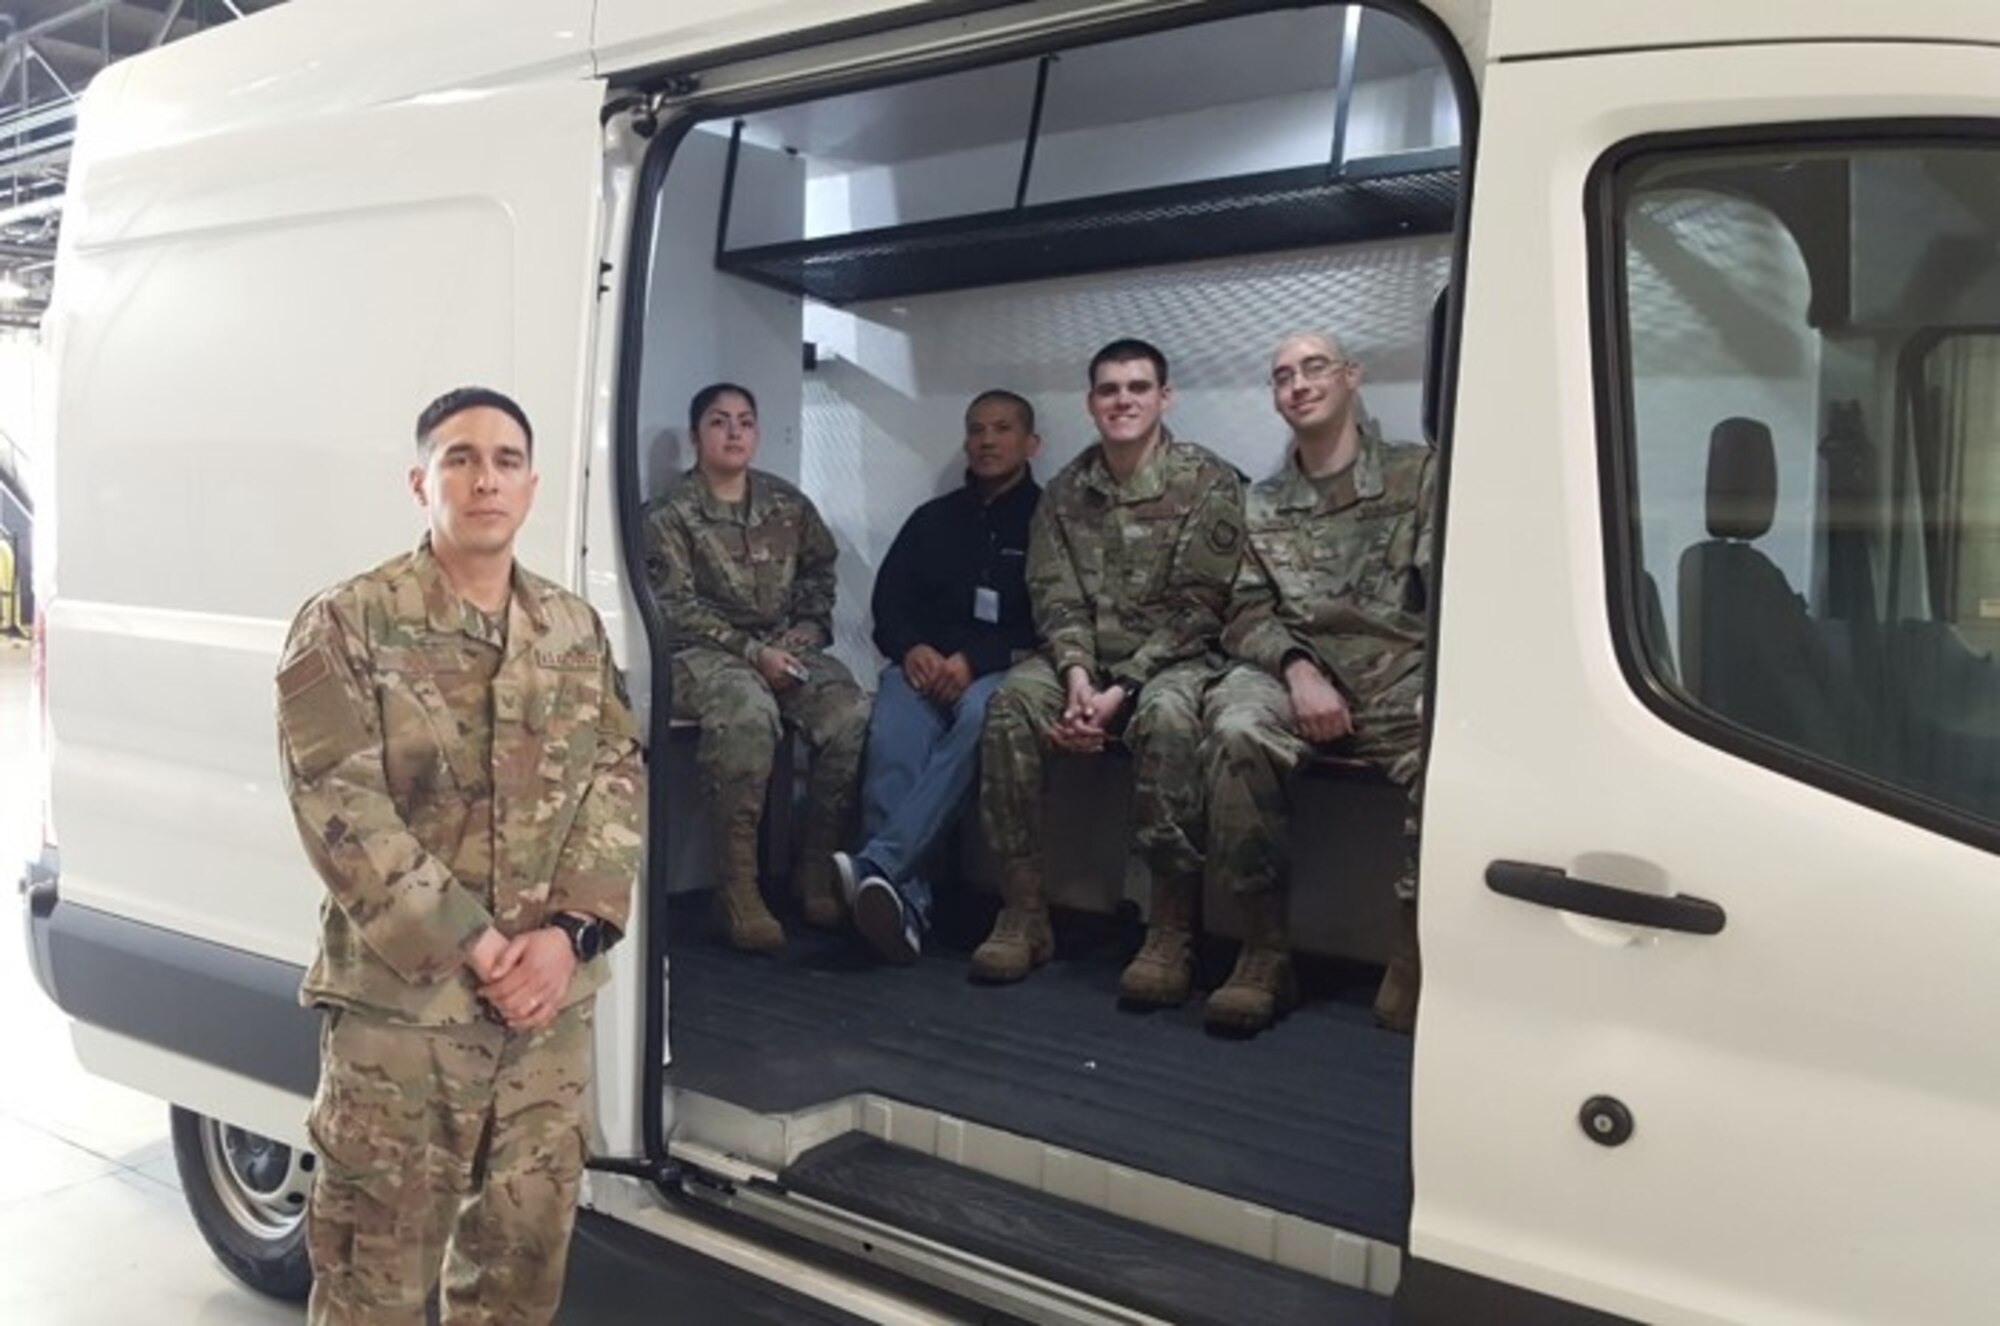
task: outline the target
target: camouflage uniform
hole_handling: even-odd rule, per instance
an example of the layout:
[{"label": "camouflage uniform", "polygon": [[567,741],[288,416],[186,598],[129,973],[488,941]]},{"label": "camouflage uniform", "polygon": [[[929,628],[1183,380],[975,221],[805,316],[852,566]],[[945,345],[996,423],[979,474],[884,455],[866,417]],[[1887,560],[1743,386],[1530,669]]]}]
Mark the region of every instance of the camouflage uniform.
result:
[{"label": "camouflage uniform", "polygon": [[1320,665],[1349,702],[1355,731],[1335,748],[1344,756],[1368,760],[1397,784],[1414,790],[1419,772],[1433,468],[1428,447],[1384,444],[1372,426],[1366,426],[1358,459],[1325,498],[1291,458],[1281,474],[1253,485],[1246,503],[1248,541],[1223,638],[1224,648],[1243,663],[1226,674],[1208,694],[1202,759],[1209,786],[1209,869],[1238,893],[1280,888],[1285,868],[1286,779],[1311,750],[1296,730],[1282,670],[1289,657],[1302,654]]},{"label": "camouflage uniform", "polygon": [[1045,651],[1014,666],[990,702],[982,746],[981,827],[1002,868],[1010,908],[1041,908],[1039,846],[1045,739],[1064,709],[1066,669],[1082,665],[1100,685],[1120,684],[1139,693],[1125,736],[1135,759],[1134,836],[1154,875],[1158,899],[1162,882],[1198,881],[1202,868],[1201,788],[1189,775],[1197,757],[1201,695],[1215,665],[1214,647],[1240,552],[1243,514],[1240,475],[1203,447],[1166,436],[1154,455],[1122,484],[1110,474],[1098,445],[1087,450],[1050,482],[1031,525],[1027,572],[1029,592]]},{"label": "camouflage uniform", "polygon": [[294,622],[278,673],[280,749],[284,776],[304,846],[326,886],[319,952],[303,984],[302,1001],[327,1009],[320,1082],[308,1123],[321,1162],[308,1216],[315,1275],[312,1322],[422,1323],[425,1295],[441,1274],[447,1322],[546,1322],[554,1316],[584,1156],[591,999],[609,975],[603,956],[578,967],[553,1026],[516,1034],[486,1018],[465,951],[491,925],[508,937],[542,927],[557,911],[594,915],[622,930],[642,855],[642,770],[636,734],[600,623],[589,605],[516,565],[503,631],[453,591],[426,544],[313,599]]},{"label": "camouflage uniform", "polygon": [[[803,732],[812,755],[807,808],[800,838],[797,879],[815,922],[838,921],[831,862],[853,817],[868,715],[867,700],[844,665],[821,651],[832,639],[836,551],[832,536],[812,503],[790,483],[753,470],[742,504],[720,502],[700,475],[690,470],[653,504],[647,514],[648,577],[671,634],[674,717],[701,722],[697,761],[725,892],[755,898],[758,830],[783,719]],[[803,683],[775,692],[753,662],[766,645],[796,653],[810,675]]]},{"label": "camouflage uniform", "polygon": [[[1209,1003],[1210,1024],[1240,1031],[1256,1031],[1295,996],[1285,947],[1282,889],[1287,867],[1288,778],[1313,749],[1296,730],[1288,688],[1281,678],[1286,661],[1302,654],[1320,666],[1348,701],[1355,731],[1332,748],[1341,755],[1367,760],[1412,794],[1405,829],[1409,858],[1394,887],[1406,902],[1414,897],[1415,800],[1418,796],[1434,470],[1429,447],[1384,444],[1371,424],[1362,426],[1360,455],[1323,493],[1289,458],[1281,474],[1253,485],[1247,501],[1247,543],[1223,640],[1227,652],[1245,662],[1225,674],[1207,694],[1201,764],[1208,795],[1208,870],[1240,897],[1246,938],[1237,971]],[[1404,1023],[1404,997],[1414,1000],[1414,918],[1405,907],[1404,935],[1376,1011],[1393,1026]]]}]

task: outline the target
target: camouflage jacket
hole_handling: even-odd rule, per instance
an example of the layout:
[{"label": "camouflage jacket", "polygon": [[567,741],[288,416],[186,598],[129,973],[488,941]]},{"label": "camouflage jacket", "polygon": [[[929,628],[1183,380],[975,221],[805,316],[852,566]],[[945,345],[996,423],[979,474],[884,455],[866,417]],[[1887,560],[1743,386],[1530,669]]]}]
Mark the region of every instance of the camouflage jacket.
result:
[{"label": "camouflage jacket", "polygon": [[1096,677],[1136,688],[1173,663],[1203,656],[1216,642],[1240,554],[1243,515],[1241,478],[1232,467],[1202,447],[1166,436],[1155,454],[1121,485],[1107,470],[1098,444],[1088,449],[1049,483],[1031,524],[1027,576],[1036,624],[1059,676],[1072,665],[1083,665]]},{"label": "camouflage jacket", "polygon": [[753,661],[758,650],[767,644],[793,650],[831,643],[837,551],[831,535],[812,502],[789,482],[753,469],[743,504],[736,510],[715,498],[698,472],[685,472],[646,512],[648,580],[668,624],[670,648],[677,652],[692,645],[707,645]]},{"label": "camouflage jacket", "polygon": [[[516,565],[503,650],[478,612],[454,593],[426,543],[314,598],[292,625],[278,674],[278,725],[284,778],[305,848],[329,892],[321,907],[321,946],[302,988],[303,1002],[359,1008],[411,1025],[460,1025],[483,1017],[464,950],[491,924],[508,936],[540,927],[557,911],[592,914],[624,929],[642,856],[643,773],[634,723],[624,701],[601,624],[588,604]],[[571,1003],[595,993],[609,973],[602,956],[579,968],[568,989]]]},{"label": "camouflage jacket", "polygon": [[1253,485],[1246,502],[1247,546],[1237,577],[1224,644],[1230,654],[1279,675],[1286,655],[1300,651],[1316,660],[1350,698],[1367,700],[1422,666],[1424,662],[1434,480],[1433,452],[1426,446],[1385,444],[1371,426],[1363,429],[1361,451],[1348,476],[1325,499],[1289,455],[1282,473]]}]

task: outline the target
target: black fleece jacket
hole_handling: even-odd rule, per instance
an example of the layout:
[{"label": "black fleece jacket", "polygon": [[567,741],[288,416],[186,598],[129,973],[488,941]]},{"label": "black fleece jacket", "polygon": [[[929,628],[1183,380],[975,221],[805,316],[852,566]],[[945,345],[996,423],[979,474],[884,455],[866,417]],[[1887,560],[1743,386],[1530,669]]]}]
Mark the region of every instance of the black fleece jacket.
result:
[{"label": "black fleece jacket", "polygon": [[[1033,649],[1036,641],[1025,576],[1029,524],[1041,492],[1031,473],[988,505],[971,484],[922,505],[907,519],[879,569],[873,593],[874,642],[891,662],[900,662],[909,648],[926,643],[947,657],[963,651],[976,677],[1007,668],[1015,652]],[[983,622],[975,615],[976,593],[983,586],[998,594],[999,622]]]}]

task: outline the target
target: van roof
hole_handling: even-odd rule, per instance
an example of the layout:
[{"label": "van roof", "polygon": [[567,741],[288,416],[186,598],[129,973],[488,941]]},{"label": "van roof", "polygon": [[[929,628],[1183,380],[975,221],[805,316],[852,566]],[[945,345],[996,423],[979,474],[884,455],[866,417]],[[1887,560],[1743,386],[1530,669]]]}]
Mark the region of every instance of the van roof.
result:
[{"label": "van roof", "polygon": [[[91,155],[112,154],[256,122],[267,123],[433,93],[537,79],[585,78],[698,59],[702,52],[742,49],[800,27],[823,27],[906,8],[914,21],[928,7],[913,0],[676,0],[541,0],[533,6],[493,6],[481,0],[415,5],[403,0],[293,0],[285,4],[113,65],[88,88],[83,126]],[[1860,38],[2000,44],[2000,7],[1989,0],[1906,0],[1890,7],[1877,0],[1674,0],[1582,5],[1570,0],[1424,0],[1458,37],[1476,71],[1483,63],[1587,52],[1665,46]],[[974,7],[999,8],[1011,0],[970,0]]]},{"label": "van roof", "polygon": [[1889,6],[1878,0],[1634,0],[1613,4],[1578,4],[1571,0],[1429,0],[1429,5],[1455,27],[1483,12],[1491,15],[1487,61],[1636,48],[1827,40],[1886,40],[2000,44],[2000,7],[1989,0],[1906,0]]}]

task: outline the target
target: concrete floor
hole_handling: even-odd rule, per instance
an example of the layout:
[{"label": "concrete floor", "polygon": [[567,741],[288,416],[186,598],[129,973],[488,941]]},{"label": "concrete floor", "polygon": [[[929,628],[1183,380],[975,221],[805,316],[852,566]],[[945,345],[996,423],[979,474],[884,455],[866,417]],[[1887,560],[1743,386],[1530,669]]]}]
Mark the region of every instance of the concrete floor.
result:
[{"label": "concrete floor", "polygon": [[229,1326],[303,1321],[303,1309],[264,1298],[230,1280],[211,1256],[183,1205],[167,1134],[167,1105],[84,1074],[71,1052],[66,1020],[43,995],[28,969],[19,911],[11,885],[38,837],[39,759],[28,693],[27,648],[0,639],[0,882],[6,882],[6,910],[0,922],[0,1019],[7,1053],[0,1063],[0,1321],[10,1326],[97,1326],[110,1323],[165,1322]]}]

